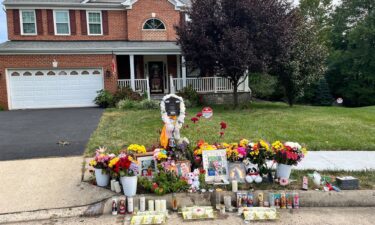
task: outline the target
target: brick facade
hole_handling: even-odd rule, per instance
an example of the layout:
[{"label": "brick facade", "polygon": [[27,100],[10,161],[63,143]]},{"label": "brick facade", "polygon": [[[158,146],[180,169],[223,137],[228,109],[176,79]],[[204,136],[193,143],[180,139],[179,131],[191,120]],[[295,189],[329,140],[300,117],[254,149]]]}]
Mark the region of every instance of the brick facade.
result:
[{"label": "brick facade", "polygon": [[[25,55],[3,56],[0,55],[0,106],[6,109],[8,108],[7,90],[6,81],[6,76],[5,69],[10,68],[28,68],[32,69],[36,68],[41,69],[52,69],[52,62],[55,58],[58,63],[59,68],[87,68],[98,67],[103,68],[104,73],[107,70],[111,70],[112,55]],[[106,89],[114,93],[117,89],[117,76],[111,75],[111,77],[107,77],[104,75],[105,85],[105,89]]]}]

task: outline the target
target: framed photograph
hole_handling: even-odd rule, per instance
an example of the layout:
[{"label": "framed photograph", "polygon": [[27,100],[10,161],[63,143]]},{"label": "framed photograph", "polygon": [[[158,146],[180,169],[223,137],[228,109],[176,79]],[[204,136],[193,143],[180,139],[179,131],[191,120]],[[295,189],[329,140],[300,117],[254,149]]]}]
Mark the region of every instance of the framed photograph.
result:
[{"label": "framed photograph", "polygon": [[245,183],[246,171],[244,164],[240,162],[236,162],[232,163],[229,163],[229,181],[236,180],[239,182],[237,183]]},{"label": "framed photograph", "polygon": [[152,178],[157,171],[157,162],[154,160],[153,155],[152,153],[145,153],[147,154],[136,155],[136,158],[139,164],[139,172],[138,176],[149,177],[147,178]]},{"label": "framed photograph", "polygon": [[177,161],[176,164],[176,173],[178,176],[185,177],[191,172],[191,165],[190,161],[186,160],[187,161]]},{"label": "framed photograph", "polygon": [[204,168],[206,172],[205,177],[205,181],[208,182],[214,182],[219,183],[223,181],[221,180],[228,180],[228,165],[226,151],[225,149],[221,149],[219,150],[211,150],[203,151],[202,155],[203,157],[203,168]]}]

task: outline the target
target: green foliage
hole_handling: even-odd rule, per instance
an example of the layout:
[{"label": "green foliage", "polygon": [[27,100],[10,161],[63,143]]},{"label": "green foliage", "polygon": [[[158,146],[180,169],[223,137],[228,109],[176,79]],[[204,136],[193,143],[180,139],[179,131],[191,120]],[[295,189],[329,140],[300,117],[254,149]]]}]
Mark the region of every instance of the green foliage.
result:
[{"label": "green foliage", "polygon": [[120,109],[124,110],[128,109],[147,110],[152,110],[159,109],[159,102],[151,100],[147,100],[147,99],[140,101],[136,101],[128,99],[123,99],[125,100],[120,100],[118,104],[117,103],[117,108]]},{"label": "green foliage", "polygon": [[94,101],[98,106],[102,108],[106,108],[113,107],[115,102],[114,103],[114,98],[113,94],[106,90],[101,90],[97,92],[98,94]]},{"label": "green foliage", "polygon": [[280,86],[276,77],[268,74],[264,74],[258,73],[257,74],[253,74],[249,76],[249,84],[252,91],[252,95],[253,97],[265,100],[280,100],[283,96],[283,94]]},{"label": "green foliage", "polygon": [[118,89],[114,96],[114,100],[116,104],[122,100],[129,99],[127,100],[140,101],[144,99],[143,96],[138,93],[133,91],[130,87],[123,87]]},{"label": "green foliage", "polygon": [[331,33],[331,39],[333,51],[329,59],[329,69],[327,79],[334,96],[344,98],[344,105],[353,107],[375,105],[375,19],[374,0],[345,0],[341,5],[337,7],[333,16],[333,27]]},{"label": "green foliage", "polygon": [[177,94],[177,95],[182,97],[184,100],[186,107],[192,107],[199,106],[200,104],[199,99],[199,95],[194,88],[190,85],[180,90]]},{"label": "green foliage", "polygon": [[138,183],[140,187],[141,188],[148,192],[152,192],[158,195],[165,195],[163,194],[182,192],[188,190],[190,186],[191,185],[188,185],[187,181],[175,175],[175,173],[169,172],[165,172],[163,168],[159,166],[159,172],[155,174],[154,178],[152,180],[142,177],[141,176],[138,182]]},{"label": "green foliage", "polygon": [[316,89],[315,96],[313,103],[314,105],[323,106],[332,106],[333,100],[334,100],[330,92],[330,89],[326,80],[324,78],[320,80]]}]

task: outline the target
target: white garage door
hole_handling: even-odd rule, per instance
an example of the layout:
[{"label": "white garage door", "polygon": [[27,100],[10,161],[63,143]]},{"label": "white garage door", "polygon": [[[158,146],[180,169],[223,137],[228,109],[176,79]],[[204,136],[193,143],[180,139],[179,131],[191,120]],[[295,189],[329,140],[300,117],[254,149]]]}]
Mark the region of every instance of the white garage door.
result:
[{"label": "white garage door", "polygon": [[8,77],[9,96],[10,104],[10,109],[25,109],[48,108],[79,107],[85,107],[96,106],[93,102],[94,99],[97,95],[97,91],[103,89],[104,83],[102,69],[70,69],[36,70],[12,69],[7,71]]}]

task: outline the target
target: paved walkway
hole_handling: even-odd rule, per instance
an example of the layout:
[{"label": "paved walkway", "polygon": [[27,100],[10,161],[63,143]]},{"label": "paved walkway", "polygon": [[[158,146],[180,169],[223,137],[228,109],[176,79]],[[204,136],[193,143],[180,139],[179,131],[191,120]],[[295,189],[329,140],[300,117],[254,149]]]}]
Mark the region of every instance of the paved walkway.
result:
[{"label": "paved walkway", "polygon": [[1,219],[1,214],[13,212],[28,211],[45,209],[71,207],[91,204],[113,196],[114,192],[109,191],[86,183],[81,183],[83,157],[73,157],[51,158],[26,160],[6,161],[0,161],[0,214]]},{"label": "paved walkway", "polygon": [[314,152],[310,151],[307,155],[302,161],[296,168],[297,169],[306,170],[304,169],[327,170],[337,170],[354,171],[371,170],[375,170],[375,151],[316,151]]}]

